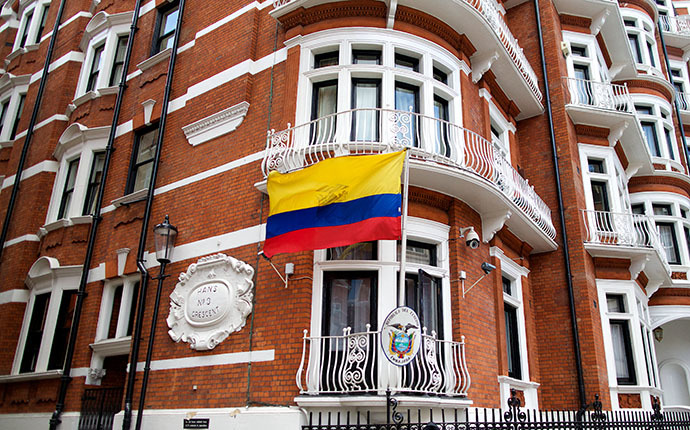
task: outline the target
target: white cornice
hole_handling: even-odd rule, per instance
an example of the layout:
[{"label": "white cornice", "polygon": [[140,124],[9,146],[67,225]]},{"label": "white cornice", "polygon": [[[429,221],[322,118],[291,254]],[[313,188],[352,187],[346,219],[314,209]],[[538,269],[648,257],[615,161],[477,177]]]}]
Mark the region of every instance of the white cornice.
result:
[{"label": "white cornice", "polygon": [[243,101],[235,105],[186,126],[183,126],[182,129],[189,143],[193,146],[195,146],[231,132],[235,130],[242,122],[248,111],[250,105],[247,101]]}]

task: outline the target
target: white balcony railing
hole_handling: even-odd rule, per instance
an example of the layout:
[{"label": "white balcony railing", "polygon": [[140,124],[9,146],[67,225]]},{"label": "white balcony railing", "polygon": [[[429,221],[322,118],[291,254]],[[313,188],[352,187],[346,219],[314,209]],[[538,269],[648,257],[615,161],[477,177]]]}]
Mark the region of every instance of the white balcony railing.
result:
[{"label": "white balcony railing", "polygon": [[690,111],[690,94],[686,93],[676,92],[675,95],[677,101],[679,105],[679,109],[685,111]]},{"label": "white balcony railing", "polygon": [[586,236],[585,242],[605,245],[650,248],[656,250],[664,264],[670,273],[665,251],[654,221],[648,216],[639,214],[619,213],[604,211],[582,210],[583,217],[585,222]]},{"label": "white balcony railing", "polygon": [[[518,43],[517,39],[513,35],[505,21],[501,12],[501,8],[498,4],[496,0],[460,0],[464,3],[470,6],[480,14],[493,30],[495,34],[525,80],[536,98],[541,102],[543,98],[536,75]],[[273,3],[274,8],[278,8],[297,0],[274,0]]]},{"label": "white balcony railing", "polygon": [[406,147],[411,148],[411,158],[435,162],[476,175],[487,181],[509,199],[533,221],[552,240],[555,236],[555,229],[552,222],[550,209],[533,188],[512,166],[492,143],[476,133],[446,121],[410,112],[381,109],[355,109],[326,116],[298,126],[279,131],[271,130],[268,135],[266,152],[262,167],[265,177],[271,169],[286,172],[309,166],[325,159],[344,155],[384,153],[400,150]]},{"label": "white balcony railing", "polygon": [[402,367],[393,366],[382,354],[380,343],[381,331],[371,331],[367,324],[366,332],[352,333],[350,328],[343,329],[343,336],[307,336],[307,330],[304,331],[302,357],[296,377],[297,386],[302,394],[339,394],[382,393],[388,388],[397,392],[466,397],[471,381],[465,358],[464,335],[461,342],[448,341],[437,339],[435,333],[428,335],[424,329],[419,352],[410,364]]},{"label": "white balcony railing", "polygon": [[568,103],[573,105],[590,107],[619,112],[634,113],[634,107],[627,86],[568,77],[563,77],[564,84],[569,94]]},{"label": "white balcony railing", "polygon": [[673,33],[684,36],[690,36],[690,18],[684,16],[680,17],[676,16],[666,16],[660,15],[659,18],[662,30],[671,33]]}]

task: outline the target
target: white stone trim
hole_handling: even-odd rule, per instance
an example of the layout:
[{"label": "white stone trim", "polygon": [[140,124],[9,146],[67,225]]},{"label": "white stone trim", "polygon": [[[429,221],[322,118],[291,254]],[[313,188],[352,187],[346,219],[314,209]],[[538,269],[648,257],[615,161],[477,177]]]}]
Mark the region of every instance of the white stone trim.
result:
[{"label": "white stone trim", "polygon": [[507,405],[508,400],[510,397],[510,389],[513,388],[523,392],[525,403],[523,407],[527,409],[539,409],[538,396],[538,388],[540,384],[535,382],[519,380],[501,374],[498,378],[500,394],[500,405]]},{"label": "white stone trim", "polygon": [[5,248],[19,243],[28,241],[31,242],[39,242],[40,240],[39,236],[38,235],[30,234],[25,234],[25,235],[6,241],[3,246]]},{"label": "white stone trim", "polygon": [[29,290],[23,289],[13,289],[0,293],[0,305],[11,303],[27,303],[30,295]]},{"label": "white stone trim", "polygon": [[[46,172],[51,173],[57,173],[59,164],[55,161],[49,160],[44,160],[28,168],[23,171],[21,177],[21,182],[29,178],[38,174]],[[14,185],[16,175],[12,175],[4,179],[2,185],[2,189],[4,189]]]},{"label": "white stone trim", "polygon": [[157,64],[169,58],[173,48],[168,48],[163,50],[141,62],[137,64],[136,68],[142,71],[147,70]]},{"label": "white stone trim", "polygon": [[649,306],[649,312],[652,325],[655,328],[678,319],[686,318],[690,318],[690,306],[686,305],[658,305],[658,306]]},{"label": "white stone trim", "polygon": [[[65,115],[59,114],[55,114],[50,117],[36,124],[34,128],[34,131],[51,123],[57,121],[61,121],[66,122],[70,119]],[[27,135],[28,129],[22,131],[17,133],[16,138],[17,139],[21,138]]]},{"label": "white stone trim", "polygon": [[242,122],[248,111],[250,104],[243,100],[242,102],[183,127],[181,127],[189,143],[193,146],[195,146],[234,131]]},{"label": "white stone trim", "polygon": [[[66,64],[69,62],[77,62],[82,63],[84,60],[84,54],[80,52],[76,51],[70,51],[50,64],[49,67],[49,73]],[[43,68],[42,68],[31,76],[30,83],[34,83],[40,80],[43,72]]]},{"label": "white stone trim", "polygon": [[[154,371],[215,366],[259,362],[267,362],[275,360],[275,349],[269,349],[267,350],[260,350],[220,354],[197,355],[189,357],[159,360],[152,360],[150,369]],[[145,362],[137,362],[137,372],[142,372],[144,369]]]}]

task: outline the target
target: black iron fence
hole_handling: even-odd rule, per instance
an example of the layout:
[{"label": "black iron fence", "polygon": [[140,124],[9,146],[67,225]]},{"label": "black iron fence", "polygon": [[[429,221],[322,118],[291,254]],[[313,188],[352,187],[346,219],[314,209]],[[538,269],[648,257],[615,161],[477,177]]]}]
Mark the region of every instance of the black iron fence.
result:
[{"label": "black iron fence", "polygon": [[123,391],[121,386],[120,387],[106,388],[86,389],[82,397],[82,402],[81,411],[78,428],[80,430],[111,430],[112,428],[114,415],[121,410],[122,396]]},{"label": "black iron fence", "polygon": [[653,411],[603,411],[601,403],[596,395],[595,401],[585,409],[578,411],[549,411],[523,410],[513,389],[506,410],[472,408],[468,409],[414,410],[398,411],[398,403],[388,390],[386,416],[384,420],[377,420],[376,415],[370,412],[353,414],[349,413],[310,413],[308,425],[303,426],[302,430],[690,430],[690,412],[661,412],[658,400],[654,400]]}]

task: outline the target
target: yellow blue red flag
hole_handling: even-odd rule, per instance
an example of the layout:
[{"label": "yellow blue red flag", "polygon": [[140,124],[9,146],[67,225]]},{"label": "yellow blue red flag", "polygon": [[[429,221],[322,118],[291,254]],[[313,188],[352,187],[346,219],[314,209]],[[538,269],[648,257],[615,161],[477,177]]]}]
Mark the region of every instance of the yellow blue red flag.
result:
[{"label": "yellow blue red flag", "polygon": [[299,171],[284,174],[274,171],[269,173],[267,186],[270,202],[270,211],[266,228],[266,237],[263,252],[269,258],[276,254],[326,248],[373,240],[399,239],[401,235],[401,176],[405,155],[405,151],[385,154],[337,157],[325,160]]}]

